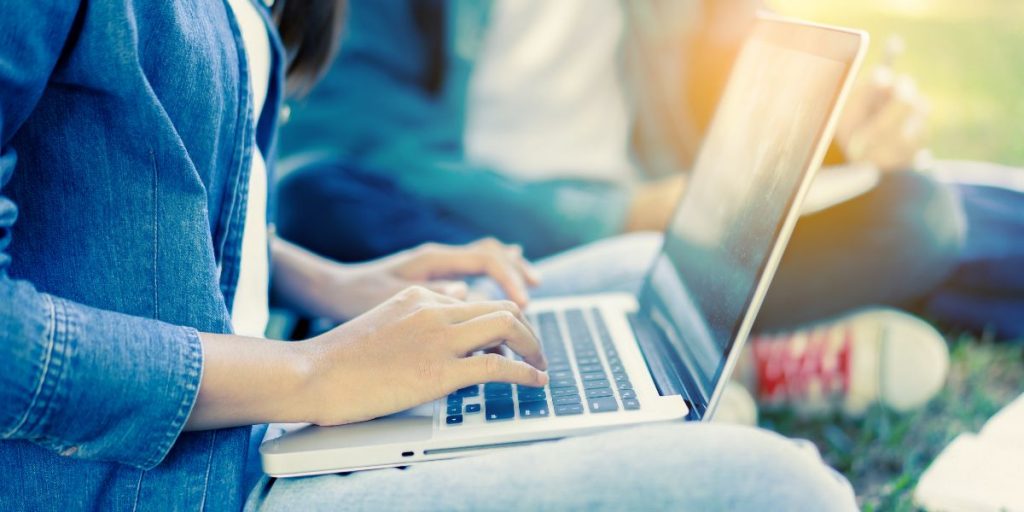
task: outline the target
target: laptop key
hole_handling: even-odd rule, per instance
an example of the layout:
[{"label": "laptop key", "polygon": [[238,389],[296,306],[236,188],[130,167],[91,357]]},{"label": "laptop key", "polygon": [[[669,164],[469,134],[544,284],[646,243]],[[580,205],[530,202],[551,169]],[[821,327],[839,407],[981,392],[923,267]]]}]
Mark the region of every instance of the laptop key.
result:
[{"label": "laptop key", "polygon": [[547,396],[544,392],[535,393],[534,391],[530,393],[520,393],[518,396],[519,402],[540,401],[546,400]]},{"label": "laptop key", "polygon": [[600,389],[586,389],[586,395],[588,398],[592,398],[609,397],[613,396],[612,390],[608,388],[604,388]]},{"label": "laptop key", "polygon": [[524,419],[542,417],[548,416],[548,406],[546,401],[531,401],[527,402],[519,402],[519,416]]},{"label": "laptop key", "polygon": [[600,359],[596,357],[591,356],[589,357],[577,357],[577,364],[582,366],[583,365],[600,364]]},{"label": "laptop key", "polygon": [[629,399],[623,398],[623,405],[624,409],[629,410],[636,410],[640,409],[640,405],[639,401],[634,398]]},{"label": "laptop key", "polygon": [[618,405],[614,397],[602,397],[600,398],[595,398],[588,401],[590,412],[595,413],[612,412],[618,410]]},{"label": "laptop key", "polygon": [[582,374],[596,372],[603,372],[603,367],[599,364],[584,364],[586,365],[581,364],[579,367],[579,372]]},{"label": "laptop key", "polygon": [[625,390],[621,390],[620,392],[620,396],[623,400],[628,399],[635,399],[636,397],[635,391],[631,389],[627,389]]},{"label": "laptop key", "polygon": [[494,421],[511,419],[515,416],[514,404],[511,399],[497,399],[493,400],[489,400],[485,402],[485,413],[487,421]]},{"label": "laptop key", "polygon": [[475,385],[458,389],[454,394],[461,397],[473,397],[479,395],[479,386]]},{"label": "laptop key", "polygon": [[554,412],[556,416],[569,415],[577,415],[583,413],[583,406],[579,403],[575,403],[573,404],[555,405]]},{"label": "laptop key", "polygon": [[454,405],[461,406],[462,404],[462,397],[455,395],[449,395],[447,399],[447,405],[450,406]]},{"label": "laptop key", "polygon": [[579,392],[575,386],[571,387],[551,389],[551,393],[553,397],[564,396],[578,396]]},{"label": "laptop key", "polygon": [[625,373],[616,373],[614,374],[613,375],[613,379],[617,382],[629,382],[629,380]]},{"label": "laptop key", "polygon": [[552,389],[560,388],[575,387],[576,383],[575,379],[571,378],[562,378],[560,379],[551,379],[549,385]]},{"label": "laptop key", "polygon": [[462,409],[461,405],[448,405],[446,411],[447,415],[456,415],[461,414],[462,410]]},{"label": "laptop key", "polygon": [[448,415],[446,418],[446,424],[451,425],[461,424],[463,421],[463,415]]},{"label": "laptop key", "polygon": [[609,381],[605,379],[600,380],[595,380],[585,381],[583,384],[585,389],[593,389],[606,388],[610,387]]},{"label": "laptop key", "polygon": [[485,391],[485,399],[488,400],[502,398],[511,398],[512,394],[511,388],[506,389],[501,389],[489,391]]},{"label": "laptop key", "polygon": [[560,405],[577,404],[581,403],[581,398],[577,395],[572,395],[566,396],[553,397],[553,402],[556,407]]},{"label": "laptop key", "polygon": [[592,373],[584,373],[580,375],[583,381],[607,380],[607,376],[602,372],[596,372]]},{"label": "laptop key", "polygon": [[623,390],[632,390],[633,388],[630,382],[626,381],[627,382],[621,382],[617,383],[617,385],[618,389]]},{"label": "laptop key", "polygon": [[573,374],[570,370],[560,371],[551,371],[549,370],[548,374],[550,379],[569,379],[573,378]]},{"label": "laptop key", "polygon": [[465,407],[465,413],[469,414],[476,413],[480,412],[481,408],[481,404],[467,404]]}]

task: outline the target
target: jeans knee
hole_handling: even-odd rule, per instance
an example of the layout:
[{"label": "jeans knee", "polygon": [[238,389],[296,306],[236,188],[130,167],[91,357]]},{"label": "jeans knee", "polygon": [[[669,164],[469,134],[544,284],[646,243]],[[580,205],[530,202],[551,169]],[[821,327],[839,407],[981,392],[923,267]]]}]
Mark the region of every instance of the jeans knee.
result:
[{"label": "jeans knee", "polygon": [[907,173],[914,174],[918,189],[916,194],[920,199],[920,213],[916,220],[916,230],[923,239],[921,246],[925,248],[935,263],[950,267],[954,264],[962,249],[966,234],[966,221],[960,200],[953,189],[924,174],[918,173]]},{"label": "jeans knee", "polygon": [[594,247],[601,247],[601,249],[592,251],[602,253],[608,261],[617,261],[621,263],[634,264],[646,271],[650,263],[661,248],[664,238],[663,234],[659,232],[643,231],[619,235],[592,243],[581,248]]},{"label": "jeans knee", "polygon": [[905,247],[907,253],[912,254],[918,268],[928,270],[924,280],[929,288],[937,285],[946,278],[956,265],[963,246],[966,234],[966,222],[960,200],[954,190],[922,172],[908,171],[891,173],[884,178],[880,187],[883,191],[875,204],[888,218],[881,220],[892,222],[896,241]]},{"label": "jeans knee", "polygon": [[678,474],[680,461],[686,461],[686,477],[699,480],[691,483],[696,495],[691,494],[696,509],[709,510],[727,509],[748,510],[778,509],[783,510],[855,510],[856,506],[852,488],[846,479],[825,464],[814,447],[809,442],[791,440],[772,432],[750,427],[698,424],[644,427],[633,432],[633,437],[639,445],[631,448],[653,464],[652,474]]}]

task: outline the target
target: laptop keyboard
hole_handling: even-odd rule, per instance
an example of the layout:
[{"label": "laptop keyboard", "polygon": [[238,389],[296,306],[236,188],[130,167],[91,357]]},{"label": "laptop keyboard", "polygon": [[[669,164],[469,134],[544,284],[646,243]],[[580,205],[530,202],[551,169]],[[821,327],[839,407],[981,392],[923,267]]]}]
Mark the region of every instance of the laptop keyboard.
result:
[{"label": "laptop keyboard", "polygon": [[[595,308],[590,311],[594,329],[588,324],[585,311],[578,309],[540,313],[532,318],[548,362],[549,385],[544,387],[531,387],[500,383],[490,383],[462,388],[447,397],[446,426],[462,425],[466,417],[481,414],[486,422],[520,419],[535,419],[559,416],[606,413],[621,410],[637,410],[641,407],[599,310]],[[565,323],[569,344],[565,340],[559,322],[559,315]]]}]

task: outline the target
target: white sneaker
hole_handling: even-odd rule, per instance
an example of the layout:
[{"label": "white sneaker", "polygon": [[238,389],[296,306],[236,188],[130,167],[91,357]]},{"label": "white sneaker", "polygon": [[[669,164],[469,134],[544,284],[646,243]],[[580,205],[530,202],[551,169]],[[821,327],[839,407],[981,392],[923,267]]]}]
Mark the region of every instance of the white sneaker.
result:
[{"label": "white sneaker", "polygon": [[730,380],[722,394],[717,408],[712,419],[713,423],[733,424],[749,426],[757,426],[758,411],[756,402],[747,389],[735,381]]},{"label": "white sneaker", "polygon": [[746,355],[747,381],[756,392],[758,402],[764,407],[790,408],[804,415],[824,414],[838,409],[851,416],[861,416],[872,403],[881,403],[896,411],[905,412],[922,406],[938,393],[944,384],[949,368],[948,348],[941,334],[921,319],[900,311],[879,308],[864,310],[787,334],[751,337]]}]

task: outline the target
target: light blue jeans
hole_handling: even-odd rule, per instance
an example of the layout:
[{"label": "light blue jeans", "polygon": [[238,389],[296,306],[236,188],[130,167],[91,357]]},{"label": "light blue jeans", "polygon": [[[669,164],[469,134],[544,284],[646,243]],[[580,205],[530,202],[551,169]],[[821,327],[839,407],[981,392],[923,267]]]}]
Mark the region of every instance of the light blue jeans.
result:
[{"label": "light blue jeans", "polygon": [[[518,448],[484,456],[420,464],[403,469],[387,469],[292,479],[262,479],[250,496],[247,508],[269,510],[676,510],[857,510],[852,489],[844,478],[824,464],[813,445],[754,428],[713,424],[680,423],[640,427]],[[538,264],[545,281],[532,295],[536,297],[635,290],[661,243],[660,235],[637,234],[601,241],[545,260]],[[474,289],[497,297],[498,291],[490,282],[478,282]]]}]

